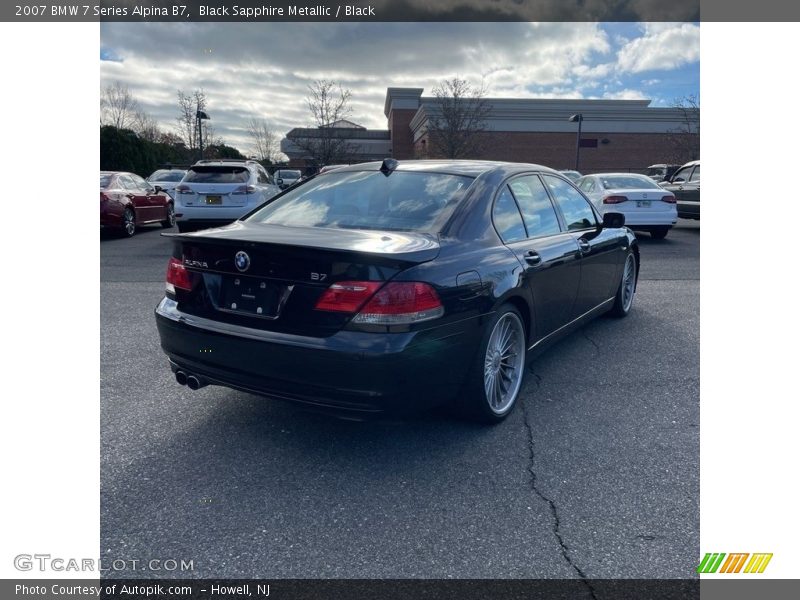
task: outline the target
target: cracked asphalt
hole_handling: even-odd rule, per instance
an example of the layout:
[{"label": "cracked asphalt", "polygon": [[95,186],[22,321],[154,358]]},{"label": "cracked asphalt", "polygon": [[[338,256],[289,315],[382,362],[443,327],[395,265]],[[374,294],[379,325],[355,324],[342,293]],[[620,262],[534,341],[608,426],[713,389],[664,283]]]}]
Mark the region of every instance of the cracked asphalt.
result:
[{"label": "cracked asphalt", "polygon": [[118,571],[109,575],[134,577],[389,578],[693,578],[699,550],[699,223],[682,220],[663,242],[641,235],[642,272],[633,312],[626,320],[599,318],[531,361],[520,405],[505,422],[493,428],[462,422],[438,412],[401,420],[350,422],[305,412],[289,405],[213,386],[194,392],[175,384],[159,346],[152,310],[162,295],[165,266],[171,249],[158,228],[145,228],[131,240],[101,238],[101,556],[111,559],[181,559],[193,561],[193,572]]}]

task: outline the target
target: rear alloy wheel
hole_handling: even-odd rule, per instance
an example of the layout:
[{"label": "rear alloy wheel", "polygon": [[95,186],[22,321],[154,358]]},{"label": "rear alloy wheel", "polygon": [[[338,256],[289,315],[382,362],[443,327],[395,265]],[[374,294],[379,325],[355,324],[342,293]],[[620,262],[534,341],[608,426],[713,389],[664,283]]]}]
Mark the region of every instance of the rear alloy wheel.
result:
[{"label": "rear alloy wheel", "polygon": [[650,230],[650,234],[653,239],[659,240],[664,239],[667,235],[669,231],[669,227],[658,227]]},{"label": "rear alloy wheel", "polygon": [[167,206],[167,219],[161,222],[162,228],[171,228],[175,226],[176,218],[173,204],[170,202]]},{"label": "rear alloy wheel", "polygon": [[620,318],[628,315],[632,306],[635,293],[636,283],[636,259],[633,253],[629,252],[626,258],[620,283],[613,307],[610,312],[611,315]]},{"label": "rear alloy wheel", "polygon": [[502,305],[486,328],[479,351],[465,386],[466,398],[462,399],[462,406],[468,416],[484,422],[495,423],[504,419],[514,408],[523,382],[526,356],[526,337],[524,324],[518,311],[510,305]]},{"label": "rear alloy wheel", "polygon": [[121,232],[123,236],[128,237],[132,237],[135,233],[136,229],[135,218],[135,214],[130,208],[126,208],[123,214],[122,221]]}]

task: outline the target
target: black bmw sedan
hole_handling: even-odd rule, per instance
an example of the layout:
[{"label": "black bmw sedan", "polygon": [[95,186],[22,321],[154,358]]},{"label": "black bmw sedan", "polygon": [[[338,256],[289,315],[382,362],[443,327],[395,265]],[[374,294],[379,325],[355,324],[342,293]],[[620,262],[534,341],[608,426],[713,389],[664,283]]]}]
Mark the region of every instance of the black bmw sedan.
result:
[{"label": "black bmw sedan", "polygon": [[553,341],[602,313],[623,317],[631,310],[639,271],[639,253],[635,237],[624,225],[624,216],[608,212],[603,218],[572,183],[553,169],[530,164],[468,161],[385,161],[347,166],[316,176],[286,191],[229,226],[188,234],[171,234],[175,247],[167,269],[166,296],[155,309],[161,343],[177,381],[194,389],[213,384],[360,416],[383,411],[407,411],[448,402],[474,418],[490,422],[502,420],[515,406],[525,375],[526,359]]}]

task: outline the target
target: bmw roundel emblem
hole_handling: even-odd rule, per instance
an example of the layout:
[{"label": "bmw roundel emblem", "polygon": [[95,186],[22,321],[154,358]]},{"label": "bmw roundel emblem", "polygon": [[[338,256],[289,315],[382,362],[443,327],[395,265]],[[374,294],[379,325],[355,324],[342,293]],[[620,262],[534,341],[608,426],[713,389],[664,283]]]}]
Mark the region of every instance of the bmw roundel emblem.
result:
[{"label": "bmw roundel emblem", "polygon": [[244,251],[240,251],[236,253],[234,261],[236,267],[240,272],[244,272],[249,268],[250,264],[250,258],[248,254]]}]

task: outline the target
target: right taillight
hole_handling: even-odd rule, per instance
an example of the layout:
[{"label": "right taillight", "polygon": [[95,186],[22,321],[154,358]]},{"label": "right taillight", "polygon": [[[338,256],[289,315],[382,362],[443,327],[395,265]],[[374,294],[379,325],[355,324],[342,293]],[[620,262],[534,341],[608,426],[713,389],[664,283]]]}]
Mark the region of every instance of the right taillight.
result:
[{"label": "right taillight", "polygon": [[674,204],[676,203],[676,199],[674,195],[670,194],[671,195],[666,195],[661,198],[661,201],[667,203]]},{"label": "right taillight", "polygon": [[419,282],[391,282],[385,285],[381,282],[367,281],[346,281],[331,285],[321,296],[316,305],[315,309],[336,312],[357,313],[353,319],[354,323],[378,325],[400,325],[416,323],[441,317],[444,313],[444,308],[434,288],[430,284]]},{"label": "right taillight", "polygon": [[629,201],[628,200],[628,197],[620,195],[611,195],[603,198],[603,204],[617,204]]},{"label": "right taillight", "polygon": [[190,273],[186,269],[181,260],[171,257],[168,264],[166,276],[166,291],[174,295],[177,287],[187,291],[192,289]]},{"label": "right taillight", "polygon": [[231,193],[233,195],[241,195],[252,194],[256,193],[256,187],[252,185],[243,185],[234,189]]}]

